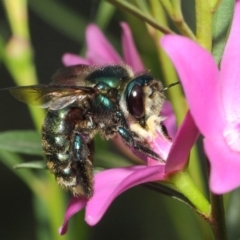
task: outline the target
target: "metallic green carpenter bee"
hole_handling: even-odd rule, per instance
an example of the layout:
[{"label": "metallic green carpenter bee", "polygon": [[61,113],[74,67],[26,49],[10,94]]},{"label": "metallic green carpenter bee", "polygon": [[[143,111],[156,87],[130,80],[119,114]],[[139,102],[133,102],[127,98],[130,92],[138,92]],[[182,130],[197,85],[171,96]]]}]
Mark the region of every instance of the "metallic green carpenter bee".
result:
[{"label": "metallic green carpenter bee", "polygon": [[75,65],[58,70],[53,77],[53,82],[48,85],[25,86],[12,88],[9,91],[14,97],[23,102],[43,107],[48,109],[42,128],[42,145],[48,168],[55,176],[58,184],[64,188],[68,189],[72,192],[74,196],[83,196],[90,198],[93,194],[93,138],[98,131],[104,139],[112,139],[118,134],[129,147],[146,156],[162,161],[162,159],[154,152],[150,148],[146,140],[145,136],[150,134],[153,123],[160,128],[162,119],[160,113],[165,99],[162,84],[153,78],[149,73],[145,73],[135,76],[131,69],[127,66],[123,65],[113,65],[101,67],[97,67],[84,65]]}]

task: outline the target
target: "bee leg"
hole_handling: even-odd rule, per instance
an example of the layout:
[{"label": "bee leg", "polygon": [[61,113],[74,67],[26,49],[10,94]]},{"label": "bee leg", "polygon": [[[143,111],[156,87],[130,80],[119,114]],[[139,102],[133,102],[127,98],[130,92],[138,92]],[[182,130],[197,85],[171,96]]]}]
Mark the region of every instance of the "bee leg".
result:
[{"label": "bee leg", "polygon": [[75,185],[71,186],[71,190],[75,196],[83,195],[89,198],[93,195],[93,170],[91,158],[93,154],[89,152],[93,149],[93,141],[89,141],[89,143],[88,144],[85,138],[85,137],[78,132],[74,131],[73,134],[70,146],[70,155],[71,167],[71,171],[75,173],[76,178]]},{"label": "bee leg", "polygon": [[135,141],[130,131],[125,128],[121,127],[119,127],[118,130],[119,135],[121,136],[124,141],[128,146],[132,147],[144,155],[145,155],[152,158],[157,160],[161,162],[165,162],[160,156],[150,149],[142,144],[141,142]]}]

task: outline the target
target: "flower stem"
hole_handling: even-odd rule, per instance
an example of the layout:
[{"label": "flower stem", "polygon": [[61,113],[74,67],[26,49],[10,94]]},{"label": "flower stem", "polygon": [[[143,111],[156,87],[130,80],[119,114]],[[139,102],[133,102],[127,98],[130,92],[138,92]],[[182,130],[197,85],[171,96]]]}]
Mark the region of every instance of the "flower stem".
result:
[{"label": "flower stem", "polygon": [[168,14],[171,18],[176,26],[183,35],[195,41],[196,41],[196,38],[194,34],[185,21],[181,10],[181,1],[179,0],[172,0],[172,2],[171,2],[168,0],[162,0],[160,1],[163,6]]},{"label": "flower stem", "polygon": [[[2,3],[4,3],[5,8],[8,18],[12,32],[12,36],[6,45],[1,57],[17,85],[32,85],[37,84],[37,78],[35,66],[33,60],[33,51],[31,46],[29,29],[28,28],[27,1],[25,0],[17,0],[19,1],[11,0],[6,0]],[[44,117],[44,112],[42,109],[38,109],[31,106],[29,108],[32,118],[37,129],[41,129],[42,120]]]},{"label": "flower stem", "polygon": [[133,5],[126,1],[118,0],[107,0],[107,1],[120,8],[128,12],[146,22],[153,27],[166,34],[174,34],[174,33],[171,29],[166,26],[162,25],[149,15],[147,15],[143,12],[137,8]]},{"label": "flower stem", "polygon": [[195,207],[197,211],[202,217],[206,219],[210,219],[211,213],[211,207],[209,203],[206,198],[205,198],[194,184],[188,172],[186,170],[184,171],[178,172],[171,175],[169,179],[174,185],[178,191],[188,198]]},{"label": "flower stem", "polygon": [[[27,1],[25,0],[7,0],[3,1],[5,9],[12,32],[12,36],[6,45],[4,43],[4,50],[2,41],[0,52],[4,53],[0,56],[13,78],[17,85],[32,85],[37,84],[37,76],[33,55],[33,50],[31,45],[30,34],[28,26]],[[63,196],[63,193],[52,178],[44,184],[28,170],[25,174],[18,175],[21,177],[43,204],[46,210],[46,219],[50,222],[48,222],[52,232],[49,234],[48,239],[63,239],[57,234],[57,229],[60,224],[60,219],[62,219],[65,204]],[[43,118],[45,114],[43,110],[32,107],[29,107],[31,115],[37,129],[40,130]],[[29,179],[26,177],[32,177]]]},{"label": "flower stem", "polygon": [[199,44],[203,46],[206,50],[211,51],[212,45],[212,14],[211,7],[209,1],[203,0],[195,0],[196,16],[196,30],[197,40]]},{"label": "flower stem", "polygon": [[[209,220],[215,239],[220,240],[226,240],[227,238],[227,234],[225,218],[224,210],[223,199],[222,195],[218,195],[211,192],[210,193],[210,199],[212,208],[211,209],[211,217]],[[210,174],[210,164],[208,159],[206,156],[207,171],[208,177]]]},{"label": "flower stem", "polygon": [[226,240],[227,238],[227,234],[225,221],[224,208],[223,203],[223,199],[222,195],[217,195],[213,193],[211,193],[211,202],[212,206],[211,213],[211,218],[210,222],[215,239],[220,240]]},{"label": "flower stem", "polygon": [[[159,43],[159,39],[163,36],[163,33],[150,29],[151,33],[151,35],[154,39],[160,62],[160,68],[162,69],[163,77],[165,84],[168,85],[174,82],[178,82],[178,77],[172,63],[169,58],[166,54],[164,50],[160,47]],[[173,87],[175,88],[171,88],[171,90],[167,91],[168,95],[168,99],[169,99],[174,108],[174,111],[177,117],[177,121],[180,125],[187,111],[187,107],[185,102],[185,98],[183,96],[182,91],[180,87]],[[151,15],[159,22],[164,23],[162,24],[167,24],[167,18],[162,6],[159,1],[150,1]]]}]

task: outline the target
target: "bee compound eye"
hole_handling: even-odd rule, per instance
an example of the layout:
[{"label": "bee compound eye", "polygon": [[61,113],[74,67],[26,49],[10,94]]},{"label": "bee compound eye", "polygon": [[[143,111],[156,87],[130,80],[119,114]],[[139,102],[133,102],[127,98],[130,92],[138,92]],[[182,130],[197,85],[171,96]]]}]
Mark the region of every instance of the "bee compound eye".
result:
[{"label": "bee compound eye", "polygon": [[143,99],[144,95],[143,90],[141,85],[137,84],[135,84],[132,88],[128,96],[127,102],[129,110],[130,113],[136,118],[142,118],[144,115],[145,114],[144,109],[144,103]]}]

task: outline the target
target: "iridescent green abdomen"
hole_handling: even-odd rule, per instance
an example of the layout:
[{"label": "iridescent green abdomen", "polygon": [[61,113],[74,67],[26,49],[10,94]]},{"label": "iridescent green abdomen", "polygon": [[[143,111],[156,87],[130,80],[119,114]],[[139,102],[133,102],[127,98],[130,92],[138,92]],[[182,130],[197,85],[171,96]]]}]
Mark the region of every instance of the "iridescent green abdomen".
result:
[{"label": "iridescent green abdomen", "polygon": [[92,163],[88,156],[88,150],[83,138],[82,138],[81,134],[75,131],[76,126],[79,121],[83,120],[82,111],[78,108],[66,108],[56,111],[48,110],[42,129],[42,144],[44,153],[46,157],[47,165],[50,170],[56,177],[57,182],[64,188],[68,188],[76,195],[92,196]]}]

